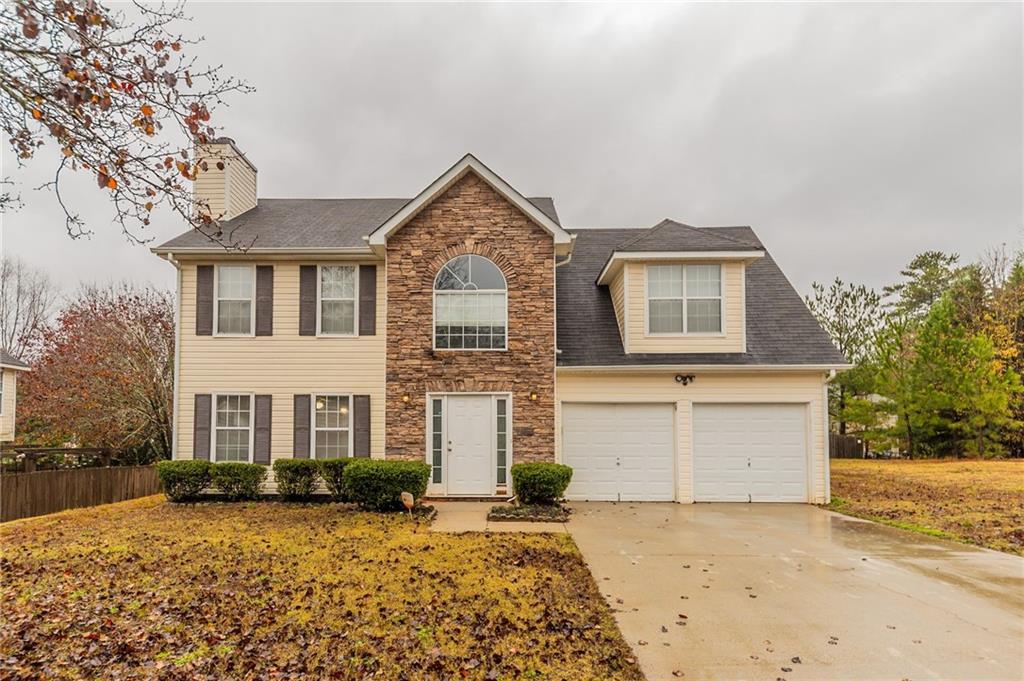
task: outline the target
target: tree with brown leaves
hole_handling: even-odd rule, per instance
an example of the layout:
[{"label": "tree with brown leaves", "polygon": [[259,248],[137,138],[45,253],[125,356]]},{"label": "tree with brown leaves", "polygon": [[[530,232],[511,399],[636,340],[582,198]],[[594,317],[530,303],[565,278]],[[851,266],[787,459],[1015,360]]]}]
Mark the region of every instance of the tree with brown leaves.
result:
[{"label": "tree with brown leaves", "polygon": [[[0,124],[21,164],[49,143],[56,152],[54,178],[49,184],[66,215],[66,227],[72,238],[91,233],[60,193],[66,170],[90,173],[101,191],[108,193],[114,207],[115,221],[127,237],[139,242],[147,241],[143,232],[155,210],[165,208],[190,225],[228,247],[238,246],[223,235],[215,217],[193,205],[190,183],[216,159],[196,159],[192,146],[215,138],[210,114],[228,95],[252,90],[243,81],[221,75],[221,67],[204,67],[186,53],[200,41],[183,37],[174,27],[187,19],[182,4],[164,5],[135,3],[128,11],[114,12],[95,0],[16,0],[0,4]],[[0,208],[10,207],[15,197],[9,192],[0,196]]]}]

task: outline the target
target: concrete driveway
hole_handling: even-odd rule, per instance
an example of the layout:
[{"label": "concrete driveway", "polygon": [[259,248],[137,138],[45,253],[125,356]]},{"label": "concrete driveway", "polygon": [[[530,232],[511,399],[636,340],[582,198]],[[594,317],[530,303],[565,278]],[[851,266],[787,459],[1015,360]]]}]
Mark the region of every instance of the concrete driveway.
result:
[{"label": "concrete driveway", "polygon": [[568,527],[649,679],[963,679],[1024,679],[1024,559],[889,528],[804,505],[577,503]]}]

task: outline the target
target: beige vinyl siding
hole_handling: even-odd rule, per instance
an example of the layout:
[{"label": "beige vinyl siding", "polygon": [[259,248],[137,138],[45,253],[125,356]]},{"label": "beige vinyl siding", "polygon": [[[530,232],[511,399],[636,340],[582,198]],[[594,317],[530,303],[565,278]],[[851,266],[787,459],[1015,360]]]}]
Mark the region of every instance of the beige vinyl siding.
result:
[{"label": "beige vinyl siding", "polygon": [[624,348],[628,352],[626,333],[625,286],[625,267],[615,276],[609,287],[617,322]]},{"label": "beige vinyl siding", "polygon": [[[630,261],[624,265],[628,303],[628,350],[632,353],[696,353],[745,352],[745,314],[744,285],[745,267],[742,262],[722,262],[723,316],[723,333],[712,335],[648,335],[647,331],[646,262]],[[656,264],[667,264],[664,260]]]},{"label": "beige vinyl siding", "polygon": [[193,185],[193,190],[196,201],[206,201],[209,205],[209,214],[216,219],[226,217],[227,206],[225,200],[225,182],[226,170],[219,170],[216,166],[216,159],[208,155],[207,159],[208,169],[204,171],[200,170]]},{"label": "beige vinyl siding", "polygon": [[2,369],[3,392],[2,399],[2,406],[0,406],[0,441],[10,441],[14,439],[15,433],[16,407],[16,392],[18,371],[9,369]]},{"label": "beige vinyl siding", "polygon": [[344,337],[299,336],[299,263],[286,261],[254,263],[274,265],[274,327],[272,336],[240,337],[195,336],[196,292],[196,264],[215,264],[199,261],[182,262],[181,349],[177,430],[177,458],[191,459],[193,450],[194,395],[198,393],[247,393],[272,395],[271,458],[276,459],[293,457],[293,398],[294,394],[329,393],[367,394],[371,398],[371,456],[382,459],[384,452],[385,348],[385,269],[382,262],[363,262],[377,266],[377,335]]},{"label": "beige vinyl siding", "polygon": [[227,196],[226,200],[229,217],[234,218],[256,206],[257,201],[256,194],[256,174],[246,162],[238,157],[229,161],[226,170],[228,175],[226,189]]},{"label": "beige vinyl siding", "polygon": [[694,382],[687,386],[682,386],[674,381],[675,371],[640,372],[605,371],[571,372],[559,370],[556,375],[556,461],[562,461],[562,440],[561,407],[564,402],[602,402],[675,403],[677,450],[677,500],[686,503],[693,501],[692,440],[692,406],[694,402],[771,403],[799,403],[808,405],[808,423],[810,502],[825,503],[827,499],[827,467],[825,441],[824,387],[825,376],[823,372],[796,371],[774,372],[762,371],[697,373]]}]

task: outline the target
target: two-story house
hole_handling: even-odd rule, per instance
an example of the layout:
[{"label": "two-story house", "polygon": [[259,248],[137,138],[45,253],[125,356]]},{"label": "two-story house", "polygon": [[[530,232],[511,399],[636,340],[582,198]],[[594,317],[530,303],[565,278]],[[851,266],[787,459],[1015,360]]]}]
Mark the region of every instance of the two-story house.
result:
[{"label": "two-story house", "polygon": [[485,497],[509,494],[511,464],[555,460],[574,467],[570,498],[599,500],[760,501],[824,502],[828,497],[826,382],[845,362],[749,227],[696,228],[668,220],[647,229],[570,229],[562,226],[551,198],[527,198],[469,154],[411,199],[257,199],[256,167],[225,137],[199,151],[220,160],[197,180],[195,191],[233,241],[248,245],[244,252],[230,251],[192,230],[152,250],[178,269],[178,354],[174,414],[174,457],[269,464],[274,458],[347,456],[423,460],[432,465],[430,495]]}]

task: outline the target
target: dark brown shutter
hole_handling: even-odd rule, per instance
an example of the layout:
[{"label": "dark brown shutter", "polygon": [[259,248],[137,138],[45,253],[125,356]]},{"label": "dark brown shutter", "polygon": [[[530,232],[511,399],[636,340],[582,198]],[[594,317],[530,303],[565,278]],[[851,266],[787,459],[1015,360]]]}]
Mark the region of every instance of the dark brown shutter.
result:
[{"label": "dark brown shutter", "polygon": [[195,394],[194,399],[194,431],[193,458],[199,460],[210,460],[210,449],[211,439],[210,435],[211,423],[211,412],[212,396],[208,394]]},{"label": "dark brown shutter", "polygon": [[354,457],[366,458],[370,457],[370,395],[354,395],[353,400],[353,420],[354,424],[353,443],[353,453]]},{"label": "dark brown shutter", "polygon": [[359,322],[358,333],[362,336],[369,336],[376,335],[376,288],[377,278],[375,265],[360,265],[359,270]]},{"label": "dark brown shutter", "polygon": [[313,265],[301,265],[300,270],[300,278],[299,293],[300,297],[299,322],[299,334],[305,336],[316,336],[317,267]]},{"label": "dark brown shutter", "polygon": [[273,292],[274,266],[256,266],[256,301],[255,336],[271,336],[273,332]]},{"label": "dark brown shutter", "polygon": [[271,443],[272,395],[255,395],[254,427],[254,463],[264,465],[270,465]]},{"label": "dark brown shutter", "polygon": [[303,395],[294,395],[294,403],[293,422],[294,433],[293,458],[310,458],[310,394]]},{"label": "dark brown shutter", "polygon": [[196,267],[196,335],[212,335],[213,331],[214,275],[214,269],[212,265],[201,265]]}]

